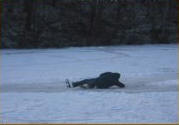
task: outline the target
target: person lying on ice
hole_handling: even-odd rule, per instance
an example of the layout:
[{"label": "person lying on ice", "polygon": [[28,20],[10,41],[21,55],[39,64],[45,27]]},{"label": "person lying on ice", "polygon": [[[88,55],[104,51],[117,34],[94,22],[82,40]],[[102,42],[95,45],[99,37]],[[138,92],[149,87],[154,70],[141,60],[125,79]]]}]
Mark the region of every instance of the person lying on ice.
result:
[{"label": "person lying on ice", "polygon": [[72,82],[72,85],[70,85],[69,80],[66,80],[67,86],[69,88],[71,88],[71,86],[74,87],[79,87],[77,86],[84,88],[96,88],[103,89],[108,88],[114,85],[118,86],[119,87],[124,88],[125,86],[124,84],[119,81],[118,81],[120,77],[120,74],[118,73],[106,72],[101,74],[100,73],[99,77],[95,78],[82,80],[83,81]]}]

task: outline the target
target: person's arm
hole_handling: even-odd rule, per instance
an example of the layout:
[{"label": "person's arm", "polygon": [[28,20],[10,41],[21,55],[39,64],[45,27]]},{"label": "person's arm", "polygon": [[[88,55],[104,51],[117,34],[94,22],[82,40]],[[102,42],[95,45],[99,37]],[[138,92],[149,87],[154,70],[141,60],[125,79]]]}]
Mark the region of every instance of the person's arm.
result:
[{"label": "person's arm", "polygon": [[119,81],[114,84],[120,87],[123,88],[126,86],[124,84]]}]

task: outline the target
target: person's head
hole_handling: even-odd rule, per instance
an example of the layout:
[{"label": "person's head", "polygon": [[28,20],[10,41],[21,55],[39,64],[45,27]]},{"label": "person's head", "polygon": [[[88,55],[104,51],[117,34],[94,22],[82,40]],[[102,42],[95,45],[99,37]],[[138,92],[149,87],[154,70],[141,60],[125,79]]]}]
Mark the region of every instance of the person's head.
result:
[{"label": "person's head", "polygon": [[112,73],[113,76],[117,79],[121,78],[120,77],[120,73]]}]

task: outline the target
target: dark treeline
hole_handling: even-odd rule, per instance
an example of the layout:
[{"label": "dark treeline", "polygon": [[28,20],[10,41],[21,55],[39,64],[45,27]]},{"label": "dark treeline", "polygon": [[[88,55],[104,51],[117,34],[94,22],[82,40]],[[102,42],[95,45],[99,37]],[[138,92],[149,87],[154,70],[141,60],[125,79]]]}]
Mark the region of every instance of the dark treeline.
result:
[{"label": "dark treeline", "polygon": [[89,46],[108,45],[131,44],[160,43],[176,43],[177,39],[177,0],[2,0],[2,28],[1,26],[2,34],[2,41],[1,48],[40,48],[55,47],[78,46]]}]

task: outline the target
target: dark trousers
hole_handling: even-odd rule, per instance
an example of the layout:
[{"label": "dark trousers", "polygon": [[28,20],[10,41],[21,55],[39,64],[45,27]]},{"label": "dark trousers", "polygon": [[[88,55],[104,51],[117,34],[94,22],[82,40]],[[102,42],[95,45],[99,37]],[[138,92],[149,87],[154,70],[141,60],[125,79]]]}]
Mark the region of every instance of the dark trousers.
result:
[{"label": "dark trousers", "polygon": [[88,87],[89,88],[94,88],[95,87],[95,83],[96,79],[85,79],[85,80],[74,82],[72,84],[73,87],[82,86],[86,84]]}]

